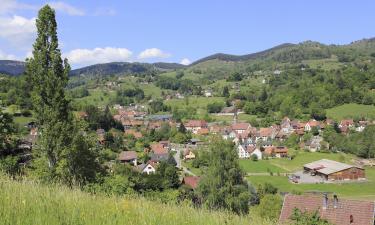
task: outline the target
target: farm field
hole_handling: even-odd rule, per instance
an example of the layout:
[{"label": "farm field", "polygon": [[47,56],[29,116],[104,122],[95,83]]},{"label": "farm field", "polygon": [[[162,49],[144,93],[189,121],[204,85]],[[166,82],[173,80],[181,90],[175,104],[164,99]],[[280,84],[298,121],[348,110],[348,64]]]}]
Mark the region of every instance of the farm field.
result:
[{"label": "farm field", "polygon": [[90,94],[89,96],[81,98],[75,99],[74,100],[75,102],[79,104],[81,103],[95,105],[103,107],[110,103],[110,98],[115,95],[115,91],[110,91],[105,89],[99,88],[101,89],[98,88],[94,89],[90,89],[88,90]]},{"label": "farm field", "polygon": [[240,159],[239,162],[240,165],[243,170],[247,173],[266,173],[271,172],[275,173],[280,172],[280,173],[284,172],[288,172],[285,170],[269,162],[272,160],[264,160],[252,161],[248,159]]},{"label": "farm field", "polygon": [[327,110],[327,117],[339,121],[343,119],[350,118],[366,117],[375,118],[375,106],[368,105],[364,105],[352,103],[350,104],[346,104],[332,108]]}]

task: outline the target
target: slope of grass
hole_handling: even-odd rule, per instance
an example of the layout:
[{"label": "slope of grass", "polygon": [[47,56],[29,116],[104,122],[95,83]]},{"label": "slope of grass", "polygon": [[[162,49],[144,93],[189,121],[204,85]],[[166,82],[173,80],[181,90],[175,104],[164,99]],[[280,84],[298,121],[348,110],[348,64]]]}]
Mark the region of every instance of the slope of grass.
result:
[{"label": "slope of grass", "polygon": [[77,190],[73,190],[63,187],[49,186],[45,186],[32,182],[21,182],[11,181],[0,175],[0,223],[3,224],[23,225],[28,224],[88,224],[92,225],[99,224],[124,224],[135,225],[142,224],[169,225],[180,224],[184,225],[209,224],[273,224],[259,218],[254,214],[240,217],[227,212],[213,212],[205,210],[198,210],[184,204],[182,205],[164,204],[153,202],[140,198],[107,197],[98,195],[91,195]]},{"label": "slope of grass", "polygon": [[327,110],[327,114],[328,118],[331,118],[337,121],[348,118],[362,117],[366,117],[375,118],[375,106],[367,105],[363,105],[352,103],[350,104],[346,104],[332,108]]},{"label": "slope of grass", "polygon": [[269,160],[262,160],[254,161],[247,159],[240,159],[239,161],[240,165],[245,172],[248,173],[264,173],[271,172],[275,173],[280,172],[280,173],[287,172],[283,169],[270,163]]}]

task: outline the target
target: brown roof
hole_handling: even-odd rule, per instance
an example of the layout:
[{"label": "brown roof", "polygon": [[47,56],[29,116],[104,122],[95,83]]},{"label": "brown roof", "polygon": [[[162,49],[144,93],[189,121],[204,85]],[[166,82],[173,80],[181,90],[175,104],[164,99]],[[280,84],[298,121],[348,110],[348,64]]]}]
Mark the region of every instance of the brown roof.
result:
[{"label": "brown roof", "polygon": [[340,124],[342,126],[350,126],[354,124],[354,121],[351,119],[344,119],[346,120],[342,120]]},{"label": "brown roof", "polygon": [[260,129],[259,133],[261,137],[270,137],[272,136],[273,130],[272,128],[260,128]]},{"label": "brown roof", "polygon": [[137,158],[137,153],[134,151],[122,151],[119,156],[118,159],[121,161],[127,161],[132,160]]},{"label": "brown roof", "polygon": [[166,154],[168,153],[162,144],[158,143],[155,143],[151,145],[151,149],[154,153],[155,154],[160,154],[158,155]]},{"label": "brown roof", "polygon": [[135,130],[131,129],[127,130],[125,130],[125,134],[128,135],[132,135],[136,138],[139,139],[137,138],[141,138],[143,137],[142,133],[139,132]]},{"label": "brown roof", "polygon": [[281,213],[279,219],[279,223],[288,223],[289,219],[293,212],[294,208],[297,208],[304,212],[305,211],[311,212],[318,211],[320,217],[327,220],[328,222],[339,225],[374,225],[374,202],[366,201],[352,200],[342,199],[338,199],[337,208],[334,207],[334,202],[333,198],[328,199],[327,205],[326,209],[323,209],[323,205],[324,199],[323,195],[291,195],[289,194],[284,197],[284,201]]},{"label": "brown roof", "polygon": [[254,152],[256,150],[256,146],[252,145],[248,145],[246,149],[247,152],[250,153]]},{"label": "brown roof", "polygon": [[320,125],[320,122],[315,120],[311,120],[306,124],[309,124],[310,127],[316,127]]},{"label": "brown roof", "polygon": [[233,124],[232,125],[232,130],[246,130],[252,126],[248,123],[235,123]]},{"label": "brown roof", "polygon": [[197,133],[200,135],[208,135],[209,133],[209,129],[207,128],[203,128],[199,129]]},{"label": "brown roof", "polygon": [[184,124],[186,128],[187,127],[207,127],[207,122],[204,120],[189,120],[188,122]]},{"label": "brown roof", "polygon": [[185,178],[184,176],[182,183],[192,188],[193,189],[197,188],[200,180],[202,178],[195,176],[186,176]]}]

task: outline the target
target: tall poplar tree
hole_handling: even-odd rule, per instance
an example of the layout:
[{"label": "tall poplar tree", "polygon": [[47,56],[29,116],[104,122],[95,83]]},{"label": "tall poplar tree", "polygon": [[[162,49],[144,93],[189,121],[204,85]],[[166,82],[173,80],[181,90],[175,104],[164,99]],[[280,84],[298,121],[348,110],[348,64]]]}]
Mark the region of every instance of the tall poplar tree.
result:
[{"label": "tall poplar tree", "polygon": [[252,187],[245,181],[244,174],[239,165],[238,157],[232,144],[217,137],[212,143],[210,147],[209,160],[210,158],[208,169],[207,171],[199,183],[197,191],[202,203],[209,208],[214,209],[227,209],[239,214],[244,214],[248,213],[253,193]]},{"label": "tall poplar tree", "polygon": [[74,130],[72,113],[71,112],[69,102],[65,96],[65,90],[68,80],[68,76],[70,69],[67,59],[63,61],[61,57],[61,53],[58,47],[57,26],[55,16],[55,12],[50,6],[46,5],[40,10],[36,21],[37,31],[37,37],[33,47],[33,57],[27,60],[26,68],[26,72],[31,82],[33,107],[35,112],[38,126],[39,126],[40,136],[37,147],[40,158],[44,160],[44,166],[43,170],[49,178],[55,177],[58,163],[65,148],[69,147],[72,141],[72,131]]}]

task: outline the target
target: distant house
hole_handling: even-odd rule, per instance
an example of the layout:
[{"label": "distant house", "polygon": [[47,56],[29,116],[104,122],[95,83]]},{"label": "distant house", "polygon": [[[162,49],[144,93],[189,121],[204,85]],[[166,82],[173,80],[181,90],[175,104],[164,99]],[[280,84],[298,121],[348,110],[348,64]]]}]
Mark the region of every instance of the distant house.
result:
[{"label": "distant house", "polygon": [[187,186],[188,187],[192,189],[196,189],[198,186],[199,182],[201,178],[197,176],[187,176],[183,178],[182,184]]},{"label": "distant house", "polygon": [[209,129],[207,128],[202,128],[198,130],[197,133],[199,135],[208,135],[209,133]]},{"label": "distant house", "polygon": [[208,125],[206,121],[204,120],[189,120],[188,122],[184,124],[184,125],[186,129],[187,130],[193,132],[191,133],[197,134],[198,130],[202,129],[203,128],[208,128]]},{"label": "distant house", "polygon": [[279,158],[287,157],[288,155],[288,148],[284,146],[269,146],[271,147],[266,147],[264,151],[264,154],[270,157],[274,157]]},{"label": "distant house", "polygon": [[238,145],[237,148],[238,156],[240,159],[249,158],[253,155],[256,155],[258,159],[262,159],[262,153],[259,148],[258,148],[254,145]]},{"label": "distant house", "polygon": [[132,163],[135,167],[137,164],[137,153],[134,151],[122,151],[119,155],[118,160],[122,162],[123,163]]},{"label": "distant house", "polygon": [[156,170],[157,164],[153,162],[149,161],[148,163],[144,163],[137,166],[138,170],[142,173],[144,173],[148,174],[148,175],[156,172]]},{"label": "distant house", "polygon": [[320,122],[315,120],[311,120],[309,121],[305,124],[304,129],[305,131],[309,132],[313,129],[312,128],[316,127],[316,128],[320,129]]},{"label": "distant house", "polygon": [[189,149],[185,149],[183,153],[184,159],[186,160],[195,159],[196,157],[194,153],[194,152]]},{"label": "distant house", "polygon": [[332,199],[329,199],[327,194],[323,195],[319,194],[310,194],[298,195],[289,194],[285,195],[279,219],[279,224],[291,224],[290,218],[296,208],[303,212],[307,212],[311,213],[318,212],[318,215],[323,219],[327,220],[329,223],[337,225],[374,225],[374,221],[375,203],[372,201],[363,201],[357,200],[339,199],[335,194]]},{"label": "distant house", "polygon": [[233,123],[231,127],[232,131],[236,132],[236,133],[240,134],[247,131],[248,132],[250,130],[251,126],[249,123]]},{"label": "distant house", "polygon": [[304,165],[303,168],[305,173],[309,173],[315,176],[319,176],[326,180],[332,181],[351,180],[361,180],[365,179],[365,171],[363,168],[343,163],[331,160],[325,159],[320,159],[322,160],[315,161]]},{"label": "distant house", "polygon": [[131,135],[135,137],[137,139],[141,138],[143,137],[142,133],[137,131],[133,129],[127,129],[129,130],[125,130],[125,135]]},{"label": "distant house", "polygon": [[212,90],[205,90],[204,95],[206,97],[212,97],[213,95]]},{"label": "distant house", "polygon": [[105,142],[105,130],[103,129],[99,129],[95,132],[97,133],[98,141],[100,144],[104,144]]},{"label": "distant house", "polygon": [[353,119],[344,119],[346,120],[342,120],[339,125],[339,128],[344,127],[352,128],[354,127],[354,123]]},{"label": "distant house", "polygon": [[310,141],[305,142],[304,147],[306,149],[312,151],[310,152],[315,152],[320,150],[321,148],[321,143],[323,140],[324,139],[320,136],[316,136],[312,137]]},{"label": "distant house", "polygon": [[166,161],[168,160],[169,156],[168,149],[163,147],[163,145],[159,143],[156,143],[151,145],[151,161],[155,162]]},{"label": "distant house", "polygon": [[279,75],[283,72],[280,70],[274,70],[273,74],[275,75]]}]

